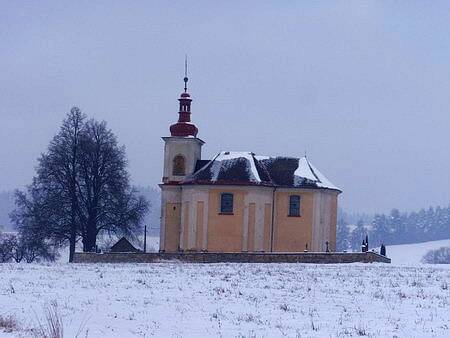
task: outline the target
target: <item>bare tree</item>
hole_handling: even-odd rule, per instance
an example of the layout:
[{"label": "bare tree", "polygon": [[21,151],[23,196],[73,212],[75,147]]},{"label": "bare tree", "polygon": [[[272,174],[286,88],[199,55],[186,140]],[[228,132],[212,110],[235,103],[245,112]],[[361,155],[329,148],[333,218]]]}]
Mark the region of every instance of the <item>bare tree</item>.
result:
[{"label": "bare tree", "polygon": [[116,138],[111,130],[107,129],[105,122],[85,121],[85,117],[78,108],[74,107],[63,122],[61,129],[51,142],[46,153],[42,154],[39,160],[36,176],[27,188],[27,192],[16,192],[16,210],[11,214],[11,218],[25,238],[33,239],[33,243],[51,243],[56,247],[69,243],[69,261],[73,261],[76,243],[81,238],[84,251],[95,251],[97,235],[102,231],[117,233],[133,233],[139,229],[139,224],[148,209],[148,202],[141,197],[130,187],[124,147],[118,146]]},{"label": "bare tree", "polygon": [[91,119],[85,125],[81,143],[79,191],[80,201],[80,216],[83,226],[83,251],[95,251],[97,235],[102,231],[132,235],[139,229],[140,222],[148,209],[148,202],[141,196],[137,196],[136,191],[130,186],[124,147],[118,146],[116,137],[107,127],[106,122],[100,122]]},{"label": "bare tree", "polygon": [[78,160],[80,149],[80,140],[85,117],[77,107],[73,107],[67,117],[64,121],[60,131],[54,138],[49,147],[48,155],[44,157],[40,167],[42,173],[37,174],[44,178],[50,178],[50,185],[56,184],[60,197],[64,197],[64,201],[70,201],[70,207],[69,211],[70,219],[68,224],[63,224],[64,228],[68,228],[68,233],[70,249],[69,260],[72,263],[75,250],[77,231],[79,227],[77,220],[78,203],[77,192]]},{"label": "bare tree", "polygon": [[63,123],[60,129],[51,142],[46,153],[42,154],[38,161],[37,174],[32,183],[28,188],[28,194],[16,192],[16,204],[18,208],[14,211],[11,217],[22,233],[45,234],[57,244],[62,245],[69,241],[69,262],[73,260],[77,238],[80,234],[80,223],[77,217],[78,211],[77,181],[79,166],[78,161],[80,150],[80,140],[85,117],[78,107],[73,107]]}]

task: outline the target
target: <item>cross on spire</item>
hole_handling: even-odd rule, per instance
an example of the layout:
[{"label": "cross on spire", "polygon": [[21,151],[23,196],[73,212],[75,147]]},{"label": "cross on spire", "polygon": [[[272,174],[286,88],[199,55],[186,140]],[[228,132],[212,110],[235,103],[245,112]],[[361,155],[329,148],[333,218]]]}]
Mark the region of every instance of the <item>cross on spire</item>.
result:
[{"label": "cross on spire", "polygon": [[187,75],[188,69],[188,64],[187,53],[185,56],[185,69],[184,86],[184,92],[187,92],[187,85],[188,79]]}]

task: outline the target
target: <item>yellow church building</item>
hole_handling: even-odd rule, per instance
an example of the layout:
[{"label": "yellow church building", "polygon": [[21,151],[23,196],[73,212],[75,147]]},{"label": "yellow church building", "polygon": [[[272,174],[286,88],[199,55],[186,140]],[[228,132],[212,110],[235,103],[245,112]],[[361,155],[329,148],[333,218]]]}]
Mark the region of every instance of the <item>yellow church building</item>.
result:
[{"label": "yellow church building", "polygon": [[191,121],[191,97],[187,90],[187,77],[185,77],[185,88],[179,99],[179,115],[178,122],[170,126],[170,136],[165,137],[163,177],[161,187],[161,197],[160,252],[302,252],[306,250],[314,252],[336,251],[337,200],[341,190],[334,185],[304,157],[277,157],[259,156],[249,152],[220,151],[212,160],[202,160],[201,151],[204,141],[197,137],[198,129]]}]

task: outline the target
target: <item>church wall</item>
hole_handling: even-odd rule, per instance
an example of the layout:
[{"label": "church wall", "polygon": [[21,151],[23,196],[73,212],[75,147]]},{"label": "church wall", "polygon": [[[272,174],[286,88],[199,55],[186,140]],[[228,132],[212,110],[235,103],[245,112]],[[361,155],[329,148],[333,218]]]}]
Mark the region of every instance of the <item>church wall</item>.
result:
[{"label": "church wall", "polygon": [[197,204],[196,226],[196,232],[195,236],[196,242],[195,248],[198,250],[202,250],[203,239],[203,235],[204,231],[203,227],[204,223],[204,202],[202,201],[198,201]]},{"label": "church wall", "polygon": [[[208,225],[207,250],[211,252],[241,252],[243,243],[244,206],[245,190],[239,189],[234,189],[231,187],[224,187],[222,188],[211,188],[209,194]],[[220,214],[220,195],[225,192],[232,193],[234,197],[233,200],[233,214]]]},{"label": "church wall", "polygon": [[182,250],[199,251],[207,249],[208,216],[209,196],[209,191],[208,187],[196,186],[183,186],[182,192],[183,216],[182,214],[183,223],[181,229],[181,236],[182,241],[180,246]]},{"label": "church wall", "polygon": [[179,247],[179,235],[181,220],[181,187],[175,186],[169,186],[161,185],[161,212],[160,235],[160,250],[170,252],[178,251]]},{"label": "church wall", "polygon": [[337,202],[338,196],[337,192],[332,194],[331,209],[331,213],[330,234],[330,250],[332,251],[336,251],[336,247],[337,229]]},{"label": "church wall", "polygon": [[255,226],[256,218],[255,220],[256,214],[256,208],[255,203],[250,203],[248,207],[248,224],[247,245],[247,249],[250,253],[251,252],[255,251]]},{"label": "church wall", "polygon": [[337,212],[337,192],[319,190],[314,193],[313,221],[312,242],[311,250],[319,252],[326,250],[326,242],[329,241],[329,250],[333,252],[336,248],[336,234]]},{"label": "church wall", "polygon": [[[300,252],[305,250],[307,243],[310,250],[311,246],[313,215],[314,191],[303,189],[277,189],[275,196],[275,209],[274,228],[273,251],[278,252]],[[301,199],[300,206],[300,216],[289,216],[289,196],[294,194],[299,195]]]},{"label": "church wall", "polygon": [[[163,186],[162,200],[165,206],[162,211],[161,249],[170,252],[180,249],[184,251],[235,252],[270,252],[272,247],[274,252],[302,252],[308,243],[308,251],[325,251],[326,247],[325,241],[329,241],[329,249],[334,252],[336,244],[337,193],[323,190],[297,189],[275,189],[275,203],[273,225],[272,231],[272,208],[273,188],[268,187],[228,186],[167,186]],[[234,214],[220,214],[220,197],[223,192],[233,193],[234,199]],[[301,195],[301,215],[297,217],[288,216],[289,206],[289,197],[293,194]],[[272,242],[272,232],[274,237]]]},{"label": "church wall", "polygon": [[322,199],[322,194],[319,192],[314,195],[313,215],[312,236],[312,242],[310,250],[316,252],[321,251],[321,246],[320,244],[322,240],[321,239],[323,235],[323,230],[321,229],[322,219],[321,213]]},{"label": "church wall", "polygon": [[[209,191],[209,198],[208,217],[207,250],[212,252],[217,251],[227,252],[256,251],[263,251],[270,247],[270,236],[272,188],[263,187],[221,186],[212,186]],[[233,206],[234,210],[232,215],[220,213],[220,199],[222,193],[232,193],[234,197]]]},{"label": "church wall", "polygon": [[181,221],[181,203],[166,203],[166,229],[165,233],[164,246],[163,250],[170,252],[174,252],[178,251],[179,247],[179,229]]},{"label": "church wall", "polygon": [[272,203],[265,203],[264,210],[264,245],[263,249],[266,253],[271,251],[271,240],[272,234],[271,235],[272,226],[271,228],[272,222]]},{"label": "church wall", "polygon": [[[245,240],[243,244],[242,251],[257,252],[270,251],[271,219],[273,188],[265,187],[254,187],[248,186],[244,188],[245,192],[244,207],[244,217],[243,236]],[[269,247],[267,248],[267,242],[269,242]]]},{"label": "church wall", "polygon": [[190,201],[183,201],[182,206],[182,214],[181,235],[180,233],[181,241],[180,248],[183,250],[189,250],[193,248],[190,244],[192,241],[190,234],[190,228],[192,228],[192,223],[190,227],[189,221],[190,221],[189,215],[192,214],[189,209],[190,205]]}]

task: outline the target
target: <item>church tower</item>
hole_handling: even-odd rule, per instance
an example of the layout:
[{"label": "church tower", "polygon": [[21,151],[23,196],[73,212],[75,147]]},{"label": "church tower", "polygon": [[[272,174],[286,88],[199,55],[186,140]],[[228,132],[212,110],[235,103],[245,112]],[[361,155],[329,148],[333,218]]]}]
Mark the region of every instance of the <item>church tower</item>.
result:
[{"label": "church tower", "polygon": [[170,126],[170,136],[161,138],[165,141],[164,150],[164,164],[161,188],[161,212],[160,235],[160,252],[175,252],[180,250],[181,206],[181,182],[185,177],[194,173],[197,161],[201,159],[201,148],[204,143],[201,139],[197,138],[198,129],[191,121],[191,105],[192,99],[187,89],[187,61],[185,65],[184,91],[178,100],[179,104],[178,121]]},{"label": "church tower", "polygon": [[191,121],[191,104],[192,100],[187,90],[187,85],[188,79],[185,75],[184,80],[185,85],[184,90],[179,99],[179,115],[178,122],[170,126],[170,137],[162,137],[165,143],[164,154],[164,167],[162,180],[164,184],[172,184],[182,181],[188,175],[192,174],[195,169],[196,162],[201,159],[201,148],[204,143],[201,139],[197,138],[198,130],[196,126]]}]

